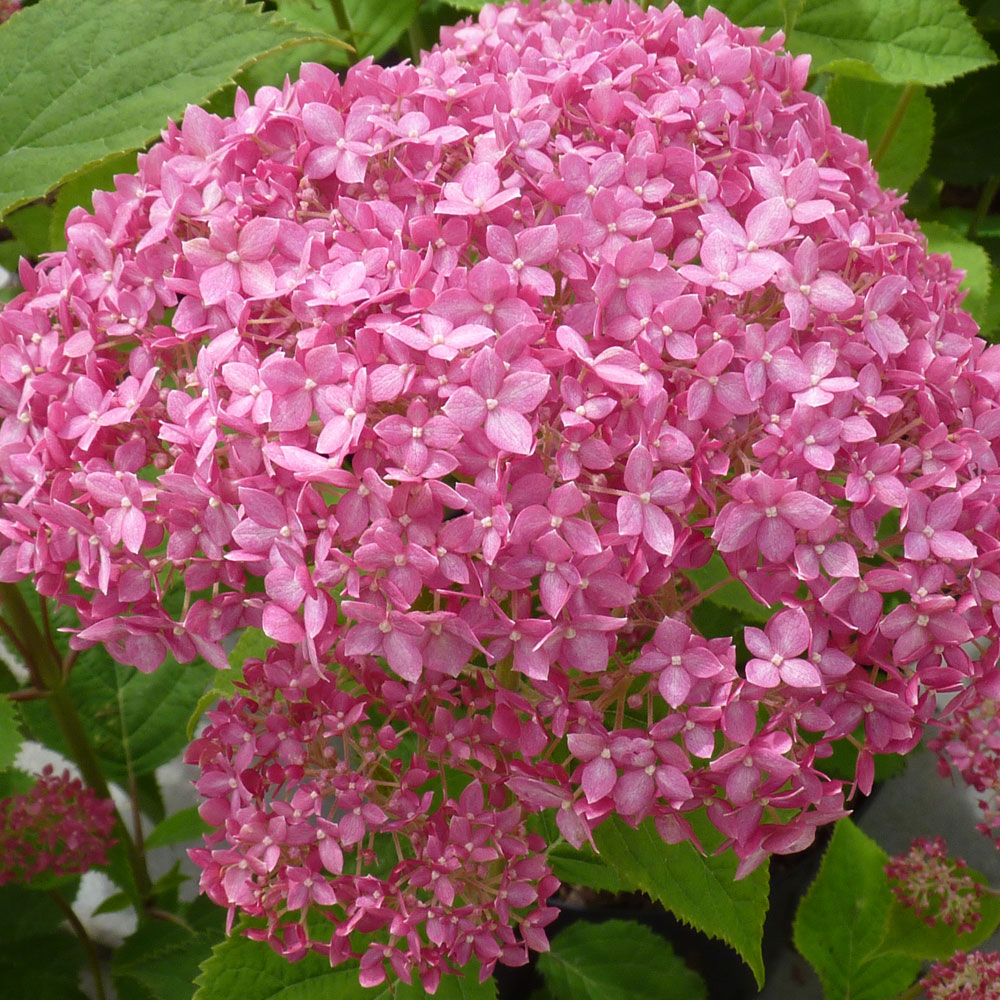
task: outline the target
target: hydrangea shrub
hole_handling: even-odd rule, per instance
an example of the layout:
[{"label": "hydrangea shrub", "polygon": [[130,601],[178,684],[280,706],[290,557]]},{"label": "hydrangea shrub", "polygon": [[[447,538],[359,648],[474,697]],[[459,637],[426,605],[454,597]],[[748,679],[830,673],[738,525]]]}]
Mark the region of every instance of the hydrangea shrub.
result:
[{"label": "hydrangea shrub", "polygon": [[[20,270],[25,291],[0,314],[0,466],[4,479],[0,582],[33,579],[40,593],[77,610],[76,649],[102,643],[118,661],[151,672],[168,656],[227,667],[227,639],[259,629],[270,648],[245,666],[240,694],[221,703],[189,750],[212,831],[196,852],[205,892],[286,957],[359,958],[363,985],[416,977],[433,992],[442,975],[477,959],[483,974],[545,948],[555,879],[537,813],[551,813],[560,837],[580,849],[607,818],[652,823],[667,844],[695,840],[690,815],[702,809],[749,874],[772,854],[803,850],[819,826],[846,815],[846,794],[872,788],[874,755],[911,751],[944,692],[991,693],[997,650],[1000,350],[977,338],[948,258],[932,255],[893,193],[881,191],[864,144],[833,127],[823,101],[804,90],[809,63],[717,14],[550,2],[485,10],[450,30],[416,66],[355,65],[344,78],[308,63],[296,82],[239,96],[230,119],[191,107],[126,177],[67,219],[68,250]],[[832,778],[825,762],[844,740],[858,751],[852,779]],[[733,630],[733,608],[755,624]]]}]

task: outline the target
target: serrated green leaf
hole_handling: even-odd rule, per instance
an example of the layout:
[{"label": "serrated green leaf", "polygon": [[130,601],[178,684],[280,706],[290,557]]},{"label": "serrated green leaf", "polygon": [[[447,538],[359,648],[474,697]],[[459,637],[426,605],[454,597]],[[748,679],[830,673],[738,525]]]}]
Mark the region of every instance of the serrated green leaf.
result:
[{"label": "serrated green leaf", "polygon": [[[707,599],[716,606],[739,612],[742,619],[747,622],[761,624],[768,622],[775,611],[781,609],[764,606],[757,602],[743,583],[735,579],[730,579],[732,575],[719,553],[713,553],[708,563],[701,568],[684,571],[702,593],[711,589],[711,593]],[[718,586],[724,579],[729,581]]]},{"label": "serrated green leaf", "polygon": [[[109,780],[127,784],[129,776],[148,774],[177,755],[185,746],[184,724],[214,671],[206,664],[179,664],[170,659],[153,673],[143,674],[134,668],[115,663],[102,647],[94,647],[80,655],[68,682],[68,687],[104,773]],[[32,736],[64,755],[68,750],[47,706],[38,702],[25,702],[22,713]]]},{"label": "serrated green leaf", "polygon": [[[706,934],[723,940],[737,952],[752,971],[759,985],[763,985],[764,969],[761,948],[764,920],[767,911],[769,878],[766,862],[744,879],[735,881],[738,860],[731,851],[703,856],[689,843],[669,845],[661,839],[651,819],[634,829],[615,815],[594,830],[594,838],[602,857],[625,877],[684,921]],[[703,847],[711,853],[724,839],[701,814],[689,814]]]},{"label": "serrated green leaf", "polygon": [[42,195],[73,174],[127,150],[140,148],[157,136],[168,117],[179,117],[188,103],[198,103],[227,82],[239,69],[268,52],[317,36],[235,0],[201,0],[197,3],[178,3],[173,0],[43,0],[9,21],[0,36],[0,214]]},{"label": "serrated green leaf", "polygon": [[965,271],[966,275],[960,287],[968,292],[962,306],[981,324],[987,319],[990,290],[991,268],[990,259],[983,247],[941,222],[921,222],[921,229],[927,238],[930,252],[949,254],[955,267]]},{"label": "serrated green leaf", "polygon": [[934,174],[952,183],[964,185],[975,185],[985,181],[1000,170],[997,153],[995,123],[1000,117],[1000,66],[991,66],[959,79],[943,88],[932,91],[931,95],[937,116],[935,141],[931,157],[931,169]]},{"label": "serrated green leaf", "polygon": [[639,887],[633,884],[610,865],[604,857],[595,853],[587,843],[578,850],[567,844],[561,842],[562,838],[554,819],[552,809],[532,815],[529,821],[530,830],[541,834],[546,843],[559,845],[548,850],[547,857],[554,874],[564,883],[571,886],[584,886],[596,890],[616,893],[636,891]]},{"label": "serrated green leaf", "polygon": [[190,1000],[194,988],[193,983],[201,962],[208,958],[219,936],[215,934],[195,933],[175,924],[162,921],[147,921],[115,951],[112,961],[112,972],[120,1000],[131,996],[161,1000]]},{"label": "serrated green leaf", "polygon": [[49,230],[53,211],[52,206],[45,204],[29,204],[4,218],[4,224],[22,245],[26,256],[37,257],[51,249],[49,242]]},{"label": "serrated green leaf", "polygon": [[912,981],[920,967],[920,962],[904,957],[881,954],[879,949],[885,934],[892,898],[883,870],[888,855],[849,820],[845,819],[837,823],[817,877],[800,904],[793,924],[793,937],[796,947],[815,969],[823,985],[827,1000],[890,1000]]},{"label": "serrated green leaf", "polygon": [[[812,73],[833,72],[865,79],[904,84],[912,82],[934,87],[996,61],[987,43],[981,38],[959,0],[807,0],[785,45],[796,54],[807,53],[812,56]],[[736,0],[722,5],[725,14],[740,25],[784,29],[785,18],[782,0]]]},{"label": "serrated green leaf", "polygon": [[576,850],[568,845],[561,845],[549,851],[548,858],[554,874],[564,883],[575,886],[584,886],[595,890],[615,893],[633,891],[638,888],[605,861],[603,857],[595,854],[589,846]]},{"label": "serrated green leaf", "polygon": [[[368,56],[378,59],[392,47],[416,14],[421,2],[417,0],[343,0],[350,21],[356,53],[331,50],[328,61],[331,66],[344,67]],[[279,11],[283,17],[305,29],[333,34],[350,41],[343,31],[328,0],[276,0]]]},{"label": "serrated green leaf", "polygon": [[539,956],[538,967],[554,1000],[702,1000],[708,996],[703,980],[675,955],[668,942],[640,923],[623,920],[610,920],[599,923],[578,922],[557,934],[551,942],[551,950]]},{"label": "serrated green leaf", "polygon": [[[903,85],[892,85],[839,76],[830,83],[825,97],[833,122],[845,132],[867,142],[870,156],[880,155],[876,165],[882,187],[906,191],[926,167],[930,156],[933,133],[933,105],[922,86],[911,93],[902,118],[891,137],[886,135],[906,90]],[[884,138],[889,140],[883,150],[882,143]]]},{"label": "serrated green leaf", "polygon": [[22,741],[22,737],[19,723],[19,715],[16,704],[7,697],[0,695],[0,771],[8,768],[13,764]]},{"label": "serrated green leaf", "polygon": [[4,929],[4,947],[0,949],[0,979],[4,995],[13,998],[58,998],[62,1000],[87,1000],[77,984],[84,959],[83,948],[76,937],[61,929],[64,918],[62,911],[45,893],[33,892],[18,886],[8,885],[0,888],[0,924]]},{"label": "serrated green leaf", "polygon": [[243,1000],[391,1000],[391,990],[367,990],[358,982],[358,966],[356,962],[330,967],[329,961],[314,953],[309,953],[300,961],[291,963],[278,955],[264,942],[255,942],[237,934],[214,946],[211,955],[201,962],[199,974],[195,980],[196,990],[191,1000],[232,1000],[235,996]]},{"label": "serrated green leaf", "polygon": [[172,844],[200,841],[201,836],[211,828],[200,817],[197,807],[191,806],[169,816],[154,829],[145,840],[147,850]]}]

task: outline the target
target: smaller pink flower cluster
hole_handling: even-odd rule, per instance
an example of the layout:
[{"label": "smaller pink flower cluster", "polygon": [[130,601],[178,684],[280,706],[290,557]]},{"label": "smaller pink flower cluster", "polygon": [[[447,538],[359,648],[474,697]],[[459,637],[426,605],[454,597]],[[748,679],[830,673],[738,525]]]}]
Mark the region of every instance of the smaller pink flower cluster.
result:
[{"label": "smaller pink flower cluster", "polygon": [[904,905],[909,907],[930,926],[940,923],[952,926],[961,934],[973,930],[980,919],[979,903],[984,890],[982,885],[973,880],[963,858],[948,858],[946,845],[942,837],[915,839],[908,853],[891,858],[885,869],[894,895]]},{"label": "smaller pink flower cluster", "polygon": [[[546,839],[529,829],[530,809],[510,799],[497,763],[516,741],[500,737],[485,714],[458,715],[466,705],[482,714],[494,699],[484,681],[460,681],[437,673],[427,680],[434,707],[416,701],[408,687],[372,665],[362,676],[363,686],[349,692],[325,678],[302,689],[295,684],[301,668],[273,650],[266,664],[252,660],[245,668],[247,694],[223,703],[209,715],[210,728],[188,748],[187,761],[201,765],[202,817],[218,828],[206,837],[208,847],[190,852],[203,871],[200,885],[210,898],[229,909],[229,927],[238,911],[267,920],[247,932],[294,961],[313,949],[335,964],[358,956],[362,986],[380,985],[389,972],[409,982],[414,975],[433,993],[443,972],[477,959],[484,979],[497,963],[524,965],[528,948],[547,950],[544,928],[559,912],[545,903],[559,885],[545,860]],[[317,924],[308,919],[311,912],[326,917]]]},{"label": "smaller pink flower cluster", "polygon": [[938,754],[938,771],[945,778],[955,769],[967,785],[980,793],[979,805],[984,818],[977,828],[1000,846],[1000,719],[997,714],[1000,703],[1000,684],[994,674],[972,685],[950,703],[946,712],[937,722],[938,732],[928,743],[929,748]]},{"label": "smaller pink flower cluster", "polygon": [[921,982],[928,1000],[1000,1000],[1000,955],[996,953],[974,952],[970,953],[958,952],[946,961],[934,964]]},{"label": "smaller pink flower cluster", "polygon": [[71,779],[68,770],[57,776],[48,764],[32,788],[23,794],[0,800],[0,886],[12,882],[27,884],[44,875],[59,877],[78,874],[107,863],[107,851],[115,842],[111,835],[115,822],[115,809],[111,800],[101,799],[78,779]]}]

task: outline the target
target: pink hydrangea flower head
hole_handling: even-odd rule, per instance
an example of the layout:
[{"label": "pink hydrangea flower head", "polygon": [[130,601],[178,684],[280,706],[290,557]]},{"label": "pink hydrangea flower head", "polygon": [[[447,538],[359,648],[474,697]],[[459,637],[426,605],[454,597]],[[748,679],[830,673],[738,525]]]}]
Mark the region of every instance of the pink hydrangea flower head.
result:
[{"label": "pink hydrangea flower head", "polygon": [[0,886],[12,882],[27,885],[45,879],[76,875],[107,863],[107,851],[116,843],[111,833],[117,819],[112,801],[100,799],[78,779],[72,779],[67,771],[58,776],[49,764],[27,792],[0,800]]},{"label": "pink hydrangea flower head", "polygon": [[[34,580],[39,592],[77,610],[76,648],[102,642],[117,660],[150,672],[168,657],[227,666],[226,644],[239,630],[259,629],[271,647],[189,750],[212,831],[196,855],[205,892],[230,912],[263,917],[250,933],[292,959],[317,950],[334,964],[356,958],[364,984],[417,977],[428,990],[475,957],[484,972],[544,947],[554,881],[533,813],[549,811],[562,838],[581,847],[608,816],[652,823],[669,844],[694,838],[690,813],[704,809],[747,874],[773,853],[799,851],[873,779],[873,754],[912,750],[943,692],[988,696],[997,658],[1000,347],[987,347],[960,306],[959,276],[880,189],[863,144],[832,127],[822,100],[803,90],[809,64],[709,9],[702,19],[628,3],[534,2],[482,8],[412,67],[354,66],[344,77],[307,63],[294,83],[238,97],[229,119],[191,107],[125,178],[68,217],[66,251],[20,269],[24,291],[0,312],[0,581]],[[854,782],[834,780],[822,768],[835,740],[859,745]]]}]

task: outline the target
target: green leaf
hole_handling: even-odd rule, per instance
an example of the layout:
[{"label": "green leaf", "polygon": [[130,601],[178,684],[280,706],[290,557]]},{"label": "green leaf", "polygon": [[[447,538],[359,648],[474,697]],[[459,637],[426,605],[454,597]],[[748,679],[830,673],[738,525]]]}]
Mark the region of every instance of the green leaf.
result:
[{"label": "green leaf", "polygon": [[927,238],[929,250],[933,253],[946,253],[950,255],[954,266],[967,272],[960,287],[968,292],[962,306],[980,323],[986,322],[990,291],[991,265],[989,257],[984,248],[942,222],[921,222],[921,229]]},{"label": "green leaf", "polygon": [[[661,903],[678,917],[709,936],[722,939],[740,955],[752,971],[759,985],[763,985],[764,971],[761,948],[764,920],[767,911],[769,878],[766,862],[741,881],[734,880],[738,862],[732,851],[703,857],[690,843],[668,845],[661,839],[652,820],[647,820],[634,829],[614,815],[594,830],[594,838],[602,857],[634,885]],[[687,814],[703,846],[711,853],[724,839],[702,814]]]},{"label": "green leaf", "polygon": [[[866,141],[872,158],[878,153],[906,89],[903,85],[892,85],[837,75],[829,86],[825,97],[833,122],[845,132]],[[925,169],[930,156],[933,133],[933,106],[924,89],[920,87],[915,90],[895,131],[879,158],[877,169],[882,187],[905,191]]]},{"label": "green leaf", "polygon": [[199,974],[195,980],[196,990],[191,1000],[275,1000],[388,1000],[388,991],[375,992],[359,986],[357,963],[346,964],[331,968],[329,961],[314,953],[309,953],[300,961],[291,963],[277,954],[264,942],[255,942],[237,934],[216,945],[207,959],[201,962]]},{"label": "green leaf", "polygon": [[934,174],[955,184],[976,185],[985,181],[1000,169],[997,156],[995,123],[1000,117],[1000,66],[992,66],[955,81],[946,87],[932,92],[937,119],[936,135],[931,158],[931,169]]},{"label": "green leaf", "polygon": [[123,151],[140,148],[156,137],[168,117],[178,118],[189,103],[198,103],[227,82],[239,69],[268,52],[317,37],[236,0],[202,0],[180,4],[172,0],[43,0],[9,21],[0,36],[0,215],[47,192],[64,179]]},{"label": "green leaf", "polygon": [[774,612],[781,609],[764,606],[757,602],[743,583],[735,579],[730,579],[732,575],[719,553],[713,553],[708,563],[703,567],[685,571],[688,577],[702,593],[719,584],[724,580],[729,580],[714,590],[706,600],[722,608],[739,612],[742,619],[748,622],[762,624],[768,622]]},{"label": "green leaf", "polygon": [[[368,56],[379,58],[391,48],[415,16],[420,5],[420,0],[343,0],[349,18],[357,53],[332,50],[327,61],[333,66],[344,67]],[[350,41],[339,25],[329,0],[277,0],[278,9],[282,16],[304,29],[333,34]]]},{"label": "green leaf", "polygon": [[244,628],[228,658],[231,670],[215,671],[212,676],[210,686],[197,701],[188,719],[186,730],[187,739],[191,740],[203,713],[221,698],[231,698],[236,692],[235,684],[243,680],[243,669],[247,659],[264,659],[269,649],[275,642],[260,629]]},{"label": "green leaf", "polygon": [[[981,38],[959,0],[807,0],[785,45],[795,54],[810,53],[812,73],[831,72],[867,79],[903,84],[912,82],[934,87],[996,61],[987,43]],[[734,0],[724,5],[725,14],[738,24],[783,29],[785,20],[782,0]]]},{"label": "green leaf", "polygon": [[145,848],[151,849],[172,844],[200,841],[201,836],[210,829],[198,813],[197,807],[193,806],[180,810],[168,817],[155,828],[145,840]]},{"label": "green leaf", "polygon": [[[418,983],[411,985],[399,983],[393,988],[385,986],[371,990],[361,986],[358,979],[358,962],[347,963],[331,968],[329,961],[311,952],[300,961],[291,963],[278,955],[264,942],[255,942],[237,934],[215,946],[210,957],[201,962],[201,971],[194,983],[197,987],[192,1000],[288,1000],[423,1000],[428,996]],[[472,961],[460,975],[445,975],[434,997],[438,1000],[496,1000],[496,982],[491,978],[480,984],[478,978],[478,963]]]},{"label": "green leaf", "polygon": [[548,850],[547,856],[554,874],[564,883],[571,886],[583,886],[600,891],[616,893],[634,891],[638,888],[611,866],[603,855],[596,854],[588,844],[577,850],[563,842],[553,816],[553,809],[532,815],[528,823],[532,831],[541,834],[546,843],[559,845]]},{"label": "green leaf", "polygon": [[62,911],[46,894],[28,890],[18,886],[8,885],[0,889],[0,924],[4,929],[4,947],[0,949],[0,979],[4,995],[13,998],[58,998],[62,1000],[87,1000],[77,984],[84,959],[84,953],[78,938],[61,929],[64,918]]},{"label": "green leaf", "polygon": [[640,923],[623,920],[610,920],[600,923],[578,922],[555,936],[551,943],[551,950],[539,956],[538,967],[554,1000],[703,1000],[708,997],[704,981],[674,954],[668,942]]},{"label": "green leaf", "polygon": [[7,769],[13,764],[22,741],[16,704],[7,697],[0,695],[0,771]]},{"label": "green leaf", "polygon": [[879,948],[885,934],[892,898],[883,870],[888,855],[848,820],[838,822],[816,879],[798,908],[793,927],[794,943],[803,956],[812,964],[822,982],[827,1000],[889,1000],[911,983],[920,967],[919,960],[881,954]]},{"label": "green leaf", "polygon": [[637,888],[617,870],[608,864],[602,855],[598,855],[587,845],[577,851],[568,845],[562,844],[548,851],[548,859],[554,874],[565,884],[575,886],[584,886],[595,890],[615,893],[633,891]]},{"label": "green leaf", "polygon": [[50,205],[38,203],[26,206],[8,216],[4,221],[5,226],[22,245],[24,255],[36,258],[51,249],[49,242],[49,229],[53,211]]},{"label": "green leaf", "polygon": [[176,924],[156,920],[144,922],[115,952],[112,961],[112,972],[120,1000],[190,1000],[200,963],[210,956],[212,947],[219,938],[218,934],[193,932]]},{"label": "green leaf", "polygon": [[[144,674],[134,668],[114,662],[101,646],[83,652],[73,670],[67,685],[106,778],[127,785],[129,776],[146,774],[175,757],[186,744],[184,724],[214,670],[203,663],[179,664],[170,658],[153,673]],[[54,749],[66,754],[68,750],[47,706],[39,702],[25,702],[22,707],[22,714],[33,736]]]}]

